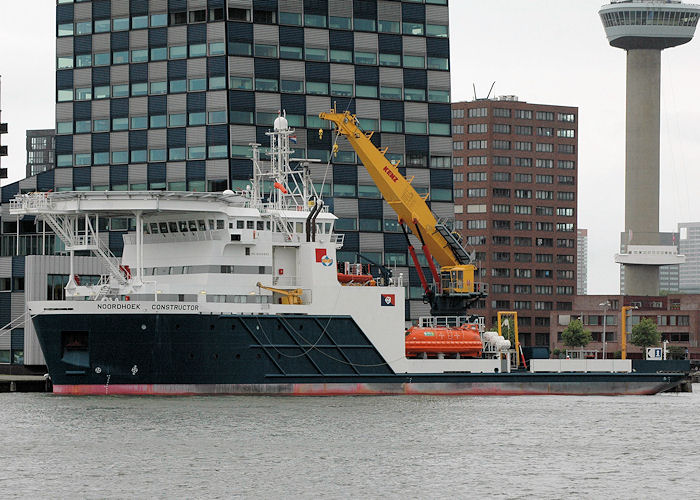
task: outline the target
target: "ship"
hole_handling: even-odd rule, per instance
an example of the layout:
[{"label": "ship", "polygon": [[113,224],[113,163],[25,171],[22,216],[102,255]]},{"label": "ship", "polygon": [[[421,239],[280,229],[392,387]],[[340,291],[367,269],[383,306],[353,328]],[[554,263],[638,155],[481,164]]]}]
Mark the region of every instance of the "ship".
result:
[{"label": "ship", "polygon": [[[405,316],[407,276],[372,272],[371,266],[337,261],[337,253],[344,245],[344,235],[335,231],[336,220],[311,182],[308,160],[293,160],[293,131],[281,112],[268,134],[269,149],[251,143],[253,175],[245,190],[214,193],[149,191],[60,192],[19,194],[10,202],[10,214],[37,216],[60,237],[72,262],[64,300],[31,301],[27,305],[56,395],[189,395],[193,394],[290,395],[601,395],[654,394],[683,384],[685,373],[634,373],[629,360],[559,360],[532,360],[528,371],[521,367],[518,346],[496,332],[486,331],[483,319],[467,313],[469,305],[487,294],[487,285],[475,282],[475,266],[455,233],[432,215],[424,197],[417,193],[386,154],[371,143],[372,133],[362,131],[355,116],[333,110],[320,116],[333,126],[335,148],[342,137],[350,142],[404,228],[408,250],[418,271],[432,314],[408,325]],[[134,220],[133,230],[123,236],[123,253],[119,259],[108,248],[99,220],[116,217]],[[73,270],[73,258],[88,253],[100,257],[106,272],[97,280],[82,280]],[[423,272],[408,234],[419,238],[433,278],[431,284]]]}]

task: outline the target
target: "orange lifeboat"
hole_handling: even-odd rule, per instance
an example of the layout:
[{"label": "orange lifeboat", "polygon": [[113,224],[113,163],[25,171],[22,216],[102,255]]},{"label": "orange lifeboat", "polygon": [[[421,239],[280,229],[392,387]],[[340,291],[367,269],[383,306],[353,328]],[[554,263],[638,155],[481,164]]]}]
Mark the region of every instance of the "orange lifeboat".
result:
[{"label": "orange lifeboat", "polygon": [[357,283],[366,284],[364,283],[372,284],[373,279],[373,275],[355,275],[340,273],[338,273],[337,277],[339,282],[345,284],[353,283]]},{"label": "orange lifeboat", "polygon": [[462,357],[481,357],[483,346],[477,325],[466,324],[459,327],[411,327],[408,331],[405,339],[406,357],[435,357],[439,355],[458,355]]}]

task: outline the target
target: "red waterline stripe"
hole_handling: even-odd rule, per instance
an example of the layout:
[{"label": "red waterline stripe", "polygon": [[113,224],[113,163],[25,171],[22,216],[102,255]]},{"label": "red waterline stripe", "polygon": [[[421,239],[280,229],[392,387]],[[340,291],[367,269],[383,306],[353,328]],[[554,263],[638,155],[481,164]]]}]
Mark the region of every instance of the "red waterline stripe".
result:
[{"label": "red waterline stripe", "polygon": [[199,387],[195,385],[141,384],[116,384],[108,386],[100,385],[53,385],[53,394],[66,395],[213,395],[261,395],[314,396],[373,395],[430,395],[453,396],[514,396],[571,395],[575,396],[636,395],[649,395],[658,392],[651,388],[643,388],[621,392],[573,392],[532,390],[526,389],[510,390],[482,387],[472,387],[462,390],[420,390],[412,384],[404,384],[396,390],[374,389],[364,384],[319,384],[289,384],[288,391],[273,390],[278,385],[270,385],[271,391],[259,390],[262,385],[254,385],[258,390],[243,386],[234,385],[219,387],[212,385]]}]

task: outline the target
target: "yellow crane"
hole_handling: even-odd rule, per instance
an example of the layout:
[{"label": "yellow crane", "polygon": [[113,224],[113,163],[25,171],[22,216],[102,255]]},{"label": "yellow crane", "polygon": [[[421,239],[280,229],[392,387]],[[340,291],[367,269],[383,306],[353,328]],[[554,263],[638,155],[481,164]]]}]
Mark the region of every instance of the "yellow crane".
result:
[{"label": "yellow crane", "polygon": [[302,299],[303,289],[294,289],[288,290],[276,288],[264,285],[259,282],[256,285],[256,286],[263,289],[271,291],[276,294],[281,295],[280,300],[280,304],[291,305],[302,305],[303,303]]},{"label": "yellow crane", "polygon": [[[410,243],[408,247],[420,278],[433,314],[464,315],[468,304],[486,295],[484,286],[475,282],[475,267],[460,241],[460,237],[436,219],[425,200],[398,170],[398,165],[386,158],[387,149],[379,149],[370,141],[374,132],[366,132],[361,129],[356,116],[348,112],[338,113],[335,109],[327,113],[319,113],[320,118],[332,122],[340,135],[346,137],[387,202],[395,211],[401,224],[411,230],[420,240],[436,285],[436,290],[430,288],[423,273],[414,250]],[[434,264],[433,257],[441,267],[439,273]]]}]

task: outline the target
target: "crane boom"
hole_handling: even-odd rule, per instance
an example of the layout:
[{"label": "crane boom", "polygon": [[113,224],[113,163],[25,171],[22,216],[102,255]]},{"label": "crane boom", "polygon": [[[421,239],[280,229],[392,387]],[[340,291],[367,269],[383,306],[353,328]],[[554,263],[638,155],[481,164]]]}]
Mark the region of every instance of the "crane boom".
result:
[{"label": "crane boom", "polygon": [[346,137],[362,162],[386,201],[393,208],[401,222],[407,225],[415,235],[421,235],[430,252],[441,267],[448,266],[454,266],[465,263],[455,253],[445,237],[437,229],[437,220],[421,195],[416,191],[408,180],[399,172],[397,167],[385,157],[386,150],[382,151],[376,148],[371,141],[372,132],[366,133],[360,129],[355,116],[347,112],[341,113],[333,112],[320,114],[320,118],[333,122],[336,126],[338,131]]},{"label": "crane boom", "polygon": [[[425,200],[399,171],[397,166],[386,158],[387,149],[380,150],[370,141],[374,132],[365,132],[360,128],[356,116],[348,112],[340,113],[332,110],[327,113],[320,113],[319,117],[335,124],[338,133],[346,137],[387,202],[397,214],[400,223],[408,227],[421,241],[425,255],[436,283],[436,291],[429,288],[421,271],[419,273],[425,292],[426,299],[431,303],[431,314],[463,314],[468,304],[487,295],[485,286],[474,281],[476,267],[470,263],[470,259],[457,237],[445,225],[438,222]],[[418,271],[420,271],[420,265],[409,242],[409,250]],[[433,256],[441,268],[439,274],[433,263]]]}]

